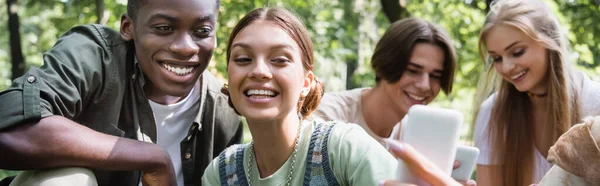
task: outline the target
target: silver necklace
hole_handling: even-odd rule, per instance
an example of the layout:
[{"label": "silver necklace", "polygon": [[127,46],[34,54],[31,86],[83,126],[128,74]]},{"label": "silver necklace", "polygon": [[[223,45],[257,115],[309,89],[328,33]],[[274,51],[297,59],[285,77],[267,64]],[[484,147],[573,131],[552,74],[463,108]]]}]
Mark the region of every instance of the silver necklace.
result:
[{"label": "silver necklace", "polygon": [[[301,130],[302,122],[300,119],[300,123],[298,127],[298,131],[295,140],[294,148],[292,154],[292,159],[291,168],[286,179],[286,185],[289,186],[293,173],[293,171],[295,167],[296,157],[298,149],[298,143]],[[251,178],[252,176],[251,168],[252,160],[254,159],[254,155],[253,140],[250,144],[249,148],[250,152],[248,158],[249,156],[247,167],[247,177],[246,177],[249,186],[252,186]]]}]

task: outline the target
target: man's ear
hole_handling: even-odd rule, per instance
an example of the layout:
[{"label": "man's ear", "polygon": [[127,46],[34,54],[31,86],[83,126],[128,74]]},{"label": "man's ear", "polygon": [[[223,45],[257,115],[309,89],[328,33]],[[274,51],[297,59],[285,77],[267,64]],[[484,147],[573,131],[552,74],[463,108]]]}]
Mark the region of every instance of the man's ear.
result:
[{"label": "man's ear", "polygon": [[133,25],[133,21],[131,17],[126,14],[123,14],[121,17],[120,33],[122,38],[127,41],[129,41],[133,39],[133,29],[134,31]]}]

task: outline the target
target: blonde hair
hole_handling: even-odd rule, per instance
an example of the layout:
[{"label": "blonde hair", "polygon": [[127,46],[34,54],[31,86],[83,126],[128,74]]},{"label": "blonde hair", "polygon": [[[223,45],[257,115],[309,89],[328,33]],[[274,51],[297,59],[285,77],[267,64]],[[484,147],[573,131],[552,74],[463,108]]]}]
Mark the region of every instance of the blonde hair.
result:
[{"label": "blonde hair", "polygon": [[496,92],[496,96],[492,109],[488,130],[492,147],[492,159],[505,162],[502,167],[504,185],[527,185],[533,182],[534,150],[534,133],[532,106],[528,95],[524,92],[520,92],[510,83],[501,79],[490,66],[494,65],[487,54],[485,43],[486,34],[496,25],[510,26],[516,28],[535,41],[546,48],[548,65],[547,74],[548,88],[546,104],[547,108],[545,116],[549,127],[554,129],[551,135],[554,143],[558,137],[569,129],[571,125],[580,122],[580,116],[578,92],[579,88],[574,79],[574,73],[568,62],[568,52],[569,44],[555,16],[545,4],[538,0],[496,0],[492,5],[480,34],[479,49],[482,58],[486,63],[484,73],[479,83],[476,104],[481,104],[485,98]]}]

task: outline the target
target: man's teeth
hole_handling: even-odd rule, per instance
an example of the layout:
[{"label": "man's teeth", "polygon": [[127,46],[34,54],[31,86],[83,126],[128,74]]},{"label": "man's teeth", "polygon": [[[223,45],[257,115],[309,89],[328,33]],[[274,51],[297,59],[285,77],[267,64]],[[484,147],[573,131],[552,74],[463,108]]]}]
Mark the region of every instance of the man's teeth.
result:
[{"label": "man's teeth", "polygon": [[274,96],[275,94],[276,93],[270,90],[266,90],[250,89],[252,90],[248,90],[246,94],[248,96]]},{"label": "man's teeth", "polygon": [[183,67],[185,68],[175,67],[165,63],[163,63],[163,66],[168,70],[178,75],[186,75],[190,73],[194,70],[194,67]]},{"label": "man's teeth", "polygon": [[407,93],[408,96],[413,99],[418,101],[422,101],[426,98],[425,97],[421,97],[411,94]]},{"label": "man's teeth", "polygon": [[515,75],[511,76],[511,77],[513,80],[517,79],[526,73],[526,70],[523,71]]}]

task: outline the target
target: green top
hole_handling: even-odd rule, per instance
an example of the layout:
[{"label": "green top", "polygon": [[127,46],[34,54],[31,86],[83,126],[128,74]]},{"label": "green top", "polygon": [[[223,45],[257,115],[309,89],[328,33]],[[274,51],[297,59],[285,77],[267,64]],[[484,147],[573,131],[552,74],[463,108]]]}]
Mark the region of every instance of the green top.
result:
[{"label": "green top", "polygon": [[[120,33],[107,27],[99,25],[84,25],[72,28],[59,38],[57,42],[43,57],[43,64],[40,68],[32,67],[22,76],[14,80],[11,86],[0,93],[0,130],[30,122],[36,122],[45,117],[56,115],[63,116],[92,129],[106,134],[140,140],[142,136],[147,136],[143,141],[156,142],[156,128],[152,110],[142,88],[146,80],[135,59],[133,43],[122,39]],[[209,162],[226,147],[241,141],[242,129],[241,120],[229,106],[225,95],[219,91],[223,84],[206,70],[201,77],[202,89],[201,93],[202,106],[189,130],[188,136],[181,144],[183,173],[186,185],[201,185],[197,177],[202,174]],[[99,185],[139,185],[139,172],[94,170]]]},{"label": "green top", "polygon": [[[328,155],[330,164],[335,178],[340,185],[377,185],[379,181],[386,179],[393,179],[396,177],[397,161],[386,149],[370,136],[359,126],[339,122],[336,123],[332,130],[328,140]],[[304,121],[297,153],[295,166],[291,180],[291,185],[304,185],[303,181],[307,164],[307,155],[311,134],[315,127],[320,121]],[[255,185],[286,185],[285,181],[290,171],[293,155],[283,164],[283,166],[273,174],[265,178],[259,178],[256,161],[252,161],[251,168],[252,175],[251,182]],[[220,157],[216,157],[209,165],[202,179],[203,185],[220,185],[219,168],[219,163]],[[244,172],[248,167],[249,145],[245,146],[243,158]]]}]

